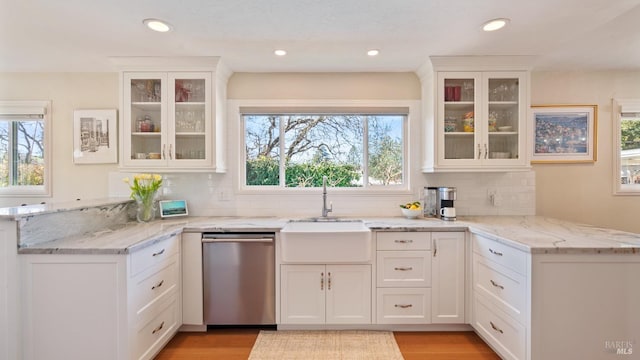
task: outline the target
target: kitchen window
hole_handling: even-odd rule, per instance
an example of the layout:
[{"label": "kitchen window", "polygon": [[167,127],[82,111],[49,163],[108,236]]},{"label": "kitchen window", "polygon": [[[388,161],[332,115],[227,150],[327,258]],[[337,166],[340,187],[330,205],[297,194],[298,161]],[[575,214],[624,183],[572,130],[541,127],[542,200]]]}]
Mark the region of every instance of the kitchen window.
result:
[{"label": "kitchen window", "polygon": [[614,131],[614,176],[614,194],[621,195],[640,195],[640,99],[616,99],[614,102]]},{"label": "kitchen window", "polygon": [[49,166],[50,152],[48,148],[47,120],[49,115],[50,103],[45,101],[0,101],[0,196],[38,196],[49,195]]},{"label": "kitchen window", "polygon": [[407,129],[408,108],[380,108],[375,111],[358,109],[315,109],[311,111],[298,109],[280,109],[276,111],[268,109],[246,109],[241,109],[241,116],[244,144],[244,167],[242,171],[246,188],[305,188],[322,186],[322,178],[327,176],[330,187],[368,189],[406,189]]}]

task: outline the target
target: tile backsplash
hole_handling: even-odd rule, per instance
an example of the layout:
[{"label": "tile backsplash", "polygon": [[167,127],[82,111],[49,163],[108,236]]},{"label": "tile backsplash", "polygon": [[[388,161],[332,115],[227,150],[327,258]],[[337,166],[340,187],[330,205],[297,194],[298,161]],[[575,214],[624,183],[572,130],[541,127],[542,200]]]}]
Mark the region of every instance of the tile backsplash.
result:
[{"label": "tile backsplash", "polygon": [[[400,216],[398,204],[422,198],[422,189],[426,186],[451,186],[457,188],[456,210],[459,216],[470,215],[535,215],[535,173],[531,171],[505,173],[453,173],[419,174],[415,176],[411,192],[400,194],[345,194],[336,189],[328,188],[328,201],[333,202],[334,211],[331,216]],[[238,193],[230,174],[175,173],[163,175],[162,196],[166,198],[187,200],[190,214],[201,216],[320,216],[322,206],[321,189],[315,189],[304,194]],[[113,171],[109,177],[109,196],[128,196],[130,190],[121,179],[131,175]]]}]

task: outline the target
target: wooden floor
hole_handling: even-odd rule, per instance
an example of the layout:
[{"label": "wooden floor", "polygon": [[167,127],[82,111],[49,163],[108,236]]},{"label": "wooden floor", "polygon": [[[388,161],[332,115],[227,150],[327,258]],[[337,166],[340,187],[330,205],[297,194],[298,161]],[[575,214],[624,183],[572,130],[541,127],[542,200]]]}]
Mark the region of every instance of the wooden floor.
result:
[{"label": "wooden floor", "polygon": [[[247,360],[259,331],[255,329],[217,329],[210,330],[206,333],[178,333],[158,355],[155,360],[208,360],[213,359],[236,360]],[[396,332],[394,335],[405,360],[416,360],[420,359],[439,360],[500,359],[474,332]]]}]

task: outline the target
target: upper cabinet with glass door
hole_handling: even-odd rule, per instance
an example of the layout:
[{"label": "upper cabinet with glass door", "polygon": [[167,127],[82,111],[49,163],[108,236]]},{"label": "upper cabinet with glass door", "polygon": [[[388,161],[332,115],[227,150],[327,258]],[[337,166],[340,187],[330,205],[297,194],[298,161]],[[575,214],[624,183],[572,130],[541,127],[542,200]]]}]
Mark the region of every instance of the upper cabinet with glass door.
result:
[{"label": "upper cabinet with glass door", "polygon": [[435,114],[432,129],[427,127],[425,143],[434,145],[434,151],[424,153],[428,157],[422,170],[426,172],[449,171],[509,171],[529,169],[526,153],[526,117],[529,104],[528,93],[528,71],[500,71],[498,66],[486,66],[486,64],[476,64],[475,68],[488,69],[496,69],[496,71],[474,71],[473,57],[460,60],[454,58],[438,59],[434,63]]},{"label": "upper cabinet with glass door", "polygon": [[126,85],[125,92],[126,106],[124,116],[125,132],[124,157],[123,162],[125,166],[138,168],[197,169],[212,168],[211,139],[211,103],[210,98],[211,78],[209,73],[125,73],[124,77]]},{"label": "upper cabinet with glass door", "polygon": [[[149,71],[122,71],[122,103],[123,115],[121,131],[121,166],[127,170],[164,172],[181,171],[224,171],[223,157],[220,150],[224,145],[222,140],[218,145],[213,137],[223,135],[218,133],[218,122],[225,120],[216,118],[216,107],[225,105],[215,103],[215,71],[184,71],[153,72]],[[226,86],[227,77],[222,80]]]}]

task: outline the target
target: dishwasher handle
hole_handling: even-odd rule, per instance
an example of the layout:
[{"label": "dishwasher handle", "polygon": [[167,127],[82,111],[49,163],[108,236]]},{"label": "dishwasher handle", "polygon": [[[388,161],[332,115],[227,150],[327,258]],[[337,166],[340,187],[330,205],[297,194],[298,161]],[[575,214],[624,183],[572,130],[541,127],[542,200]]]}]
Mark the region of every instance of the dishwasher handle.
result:
[{"label": "dishwasher handle", "polygon": [[206,238],[202,237],[202,243],[273,243],[274,239],[272,238]]},{"label": "dishwasher handle", "polygon": [[275,238],[274,234],[231,234],[209,233],[204,233],[202,237],[202,242],[205,243],[269,243],[273,243]]}]

